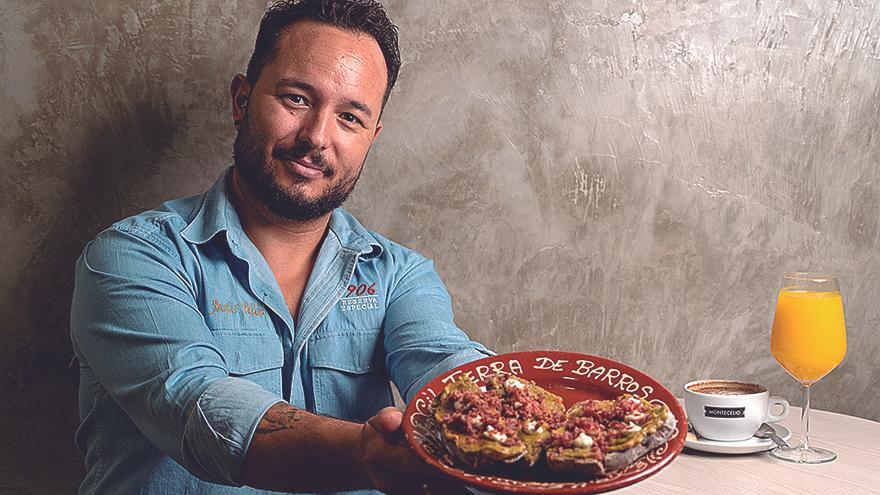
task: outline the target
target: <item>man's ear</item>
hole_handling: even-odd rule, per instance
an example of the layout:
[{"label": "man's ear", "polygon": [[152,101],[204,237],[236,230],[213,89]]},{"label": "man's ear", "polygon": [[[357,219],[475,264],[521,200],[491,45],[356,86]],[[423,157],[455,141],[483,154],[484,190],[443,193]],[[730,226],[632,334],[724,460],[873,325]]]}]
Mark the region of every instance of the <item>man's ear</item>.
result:
[{"label": "man's ear", "polygon": [[243,120],[246,112],[246,108],[251,89],[250,84],[245,75],[238,73],[233,77],[230,88],[232,103],[232,114],[235,127],[238,128]]},{"label": "man's ear", "polygon": [[375,142],[383,126],[381,120],[377,122],[376,128],[374,132],[374,137],[373,135],[372,141]]}]

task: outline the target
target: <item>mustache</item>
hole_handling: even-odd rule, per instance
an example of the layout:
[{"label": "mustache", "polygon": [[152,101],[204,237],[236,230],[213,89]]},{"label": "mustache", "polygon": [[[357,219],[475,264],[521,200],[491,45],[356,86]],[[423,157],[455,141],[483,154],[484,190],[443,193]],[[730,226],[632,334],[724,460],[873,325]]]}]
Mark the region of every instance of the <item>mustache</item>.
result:
[{"label": "mustache", "polygon": [[297,160],[308,158],[313,166],[323,171],[324,174],[327,178],[333,175],[334,171],[322,153],[309,143],[304,141],[298,141],[292,146],[288,146],[278,145],[273,148],[272,155],[273,159],[286,161]]}]

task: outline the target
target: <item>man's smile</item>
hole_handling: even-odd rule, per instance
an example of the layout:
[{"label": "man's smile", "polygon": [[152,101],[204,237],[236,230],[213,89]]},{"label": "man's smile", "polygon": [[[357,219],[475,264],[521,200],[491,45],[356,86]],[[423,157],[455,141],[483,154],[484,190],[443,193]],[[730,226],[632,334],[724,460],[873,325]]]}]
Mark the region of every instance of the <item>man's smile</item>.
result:
[{"label": "man's smile", "polygon": [[308,179],[316,179],[327,175],[328,169],[319,167],[319,166],[311,161],[304,158],[288,160],[282,160],[288,169],[298,175]]}]

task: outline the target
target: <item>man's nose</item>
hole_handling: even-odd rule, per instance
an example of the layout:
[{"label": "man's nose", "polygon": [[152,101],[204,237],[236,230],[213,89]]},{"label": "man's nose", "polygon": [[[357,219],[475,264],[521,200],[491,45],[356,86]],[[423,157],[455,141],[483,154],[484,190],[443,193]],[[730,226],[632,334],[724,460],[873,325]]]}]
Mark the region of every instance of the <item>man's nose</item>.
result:
[{"label": "man's nose", "polygon": [[314,149],[320,150],[326,148],[329,142],[333,128],[332,123],[333,116],[329,112],[319,111],[313,111],[308,114],[301,124],[297,137],[299,142],[306,142]]}]

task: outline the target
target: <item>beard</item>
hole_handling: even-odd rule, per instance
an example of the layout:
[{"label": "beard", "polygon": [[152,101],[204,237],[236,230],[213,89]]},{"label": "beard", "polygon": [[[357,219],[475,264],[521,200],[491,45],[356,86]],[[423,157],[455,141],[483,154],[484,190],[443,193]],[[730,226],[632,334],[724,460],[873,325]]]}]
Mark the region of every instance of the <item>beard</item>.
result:
[{"label": "beard", "polygon": [[[248,114],[245,115],[234,142],[234,166],[253,196],[274,214],[285,219],[299,221],[309,221],[323,216],[342,205],[353,190],[363,168],[363,162],[356,174],[332,180],[338,173],[335,166],[324,158],[323,154],[307,142],[298,141],[292,146],[276,145],[272,151],[272,158],[279,160],[294,160],[309,157],[314,165],[322,170],[325,178],[331,181],[317,198],[311,199],[307,198],[303,190],[297,188],[287,189],[281,183],[277,175],[271,168],[270,161],[263,151],[256,145],[249,123]],[[303,184],[311,180],[297,176],[294,180],[296,184]]]}]

